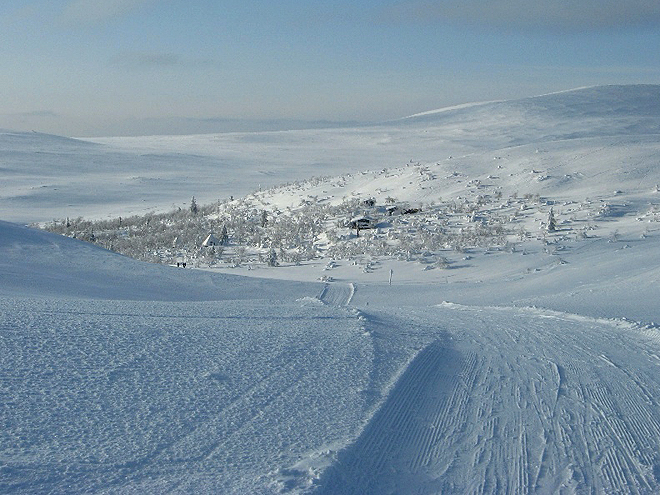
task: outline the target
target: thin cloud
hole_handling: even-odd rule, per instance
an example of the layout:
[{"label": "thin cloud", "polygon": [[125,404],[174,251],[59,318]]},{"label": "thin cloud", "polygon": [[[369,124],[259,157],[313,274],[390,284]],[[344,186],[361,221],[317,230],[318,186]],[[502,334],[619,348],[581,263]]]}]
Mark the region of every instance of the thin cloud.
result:
[{"label": "thin cloud", "polygon": [[575,32],[613,30],[646,27],[660,27],[660,2],[656,0],[545,0],[541,2],[526,0],[430,0],[422,1],[414,0],[407,2],[399,2],[383,12],[382,19],[391,22],[449,23],[468,24],[519,30],[534,30],[538,29]]},{"label": "thin cloud", "polygon": [[155,0],[70,0],[65,6],[61,15],[61,20],[67,24],[95,24],[125,15],[145,4],[151,3]]},{"label": "thin cloud", "polygon": [[133,70],[142,70],[183,67],[189,68],[212,65],[210,61],[198,59],[187,59],[177,54],[171,53],[166,53],[130,52],[126,52],[117,55],[111,59],[111,64],[117,66]]},{"label": "thin cloud", "polygon": [[22,119],[29,118],[56,118],[61,116],[57,113],[49,110],[40,110],[36,111],[22,112],[9,114],[9,116]]}]

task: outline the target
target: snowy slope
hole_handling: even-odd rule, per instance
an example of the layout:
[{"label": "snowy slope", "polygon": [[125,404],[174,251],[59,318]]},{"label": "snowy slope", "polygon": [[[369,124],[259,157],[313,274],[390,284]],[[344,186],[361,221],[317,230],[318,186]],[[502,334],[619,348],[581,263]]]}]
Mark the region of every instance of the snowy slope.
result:
[{"label": "snowy slope", "polygon": [[96,247],[84,242],[31,229],[0,220],[0,296],[89,298],[123,300],[178,301],[196,301],[231,299],[254,299],[257,293],[265,299],[279,299],[283,291],[291,297],[301,297],[315,290],[301,283],[285,283],[276,285],[258,280],[229,275],[193,273],[189,270],[157,266],[139,262]]},{"label": "snowy slope", "polygon": [[321,477],[317,493],[655,493],[660,487],[660,470],[658,448],[660,379],[657,330],[648,331],[619,322],[600,321],[547,311],[509,308],[483,308],[443,305],[423,312],[402,310],[368,315],[366,327],[376,333],[401,338],[392,334],[415,329],[415,337],[428,339],[405,369],[385,401],[358,438]]},{"label": "snowy slope", "polygon": [[[429,266],[420,252],[410,260],[382,257],[284,266],[195,270],[141,263],[72,239],[0,221],[0,493],[418,493],[659,493],[660,487],[660,339],[658,298],[660,243],[658,196],[658,86],[592,88],[512,102],[494,102],[432,112],[373,128],[207,136],[97,139],[92,143],[34,134],[1,133],[0,202],[6,220],[29,221],[76,215],[60,209],[63,198],[78,197],[74,211],[100,217],[138,210],[142,201],[159,209],[190,199],[251,192],[256,177],[265,177],[262,190],[244,199],[265,208],[295,208],[310,198],[339,203],[343,196],[385,198],[428,204],[489,196],[479,215],[509,214],[531,234],[512,249],[475,248],[459,253],[447,249],[448,267]],[[550,233],[539,230],[551,206],[558,215],[558,229]],[[540,200],[522,200],[523,194],[542,196]],[[329,178],[301,182],[311,174]]]},{"label": "snowy slope", "polygon": [[[514,101],[487,103],[362,128],[182,136],[123,137],[74,140],[41,134],[0,132],[0,208],[4,220],[20,222],[50,221],[54,218],[124,216],[186,205],[193,195],[202,204],[313,176],[330,176],[365,170],[400,167],[410,162],[432,163],[476,153],[487,159],[503,154],[502,150],[527,145],[531,151],[564,140],[612,137],[624,137],[634,150],[632,138],[657,134],[660,127],[660,114],[657,110],[660,85],[598,87]],[[478,171],[486,174],[483,162]]]},{"label": "snowy slope", "polygon": [[0,493],[113,492],[246,493],[260,491],[278,481],[272,470],[296,461],[311,448],[342,442],[354,435],[376,397],[361,393],[369,384],[372,346],[355,311],[322,304],[323,285],[264,281],[140,263],[78,241],[2,222],[0,226],[0,397]]},{"label": "snowy slope", "polygon": [[354,435],[373,399],[362,392],[369,384],[371,345],[355,317],[345,311],[319,306],[312,311],[303,304],[291,301],[273,306],[262,301],[192,303],[0,298],[0,330],[2,334],[1,372],[0,493],[268,493],[277,482],[277,470],[295,462],[312,449],[325,449]]},{"label": "snowy slope", "polygon": [[[655,492],[658,488],[660,422],[659,395],[660,335],[658,330],[619,321],[598,320],[541,310],[444,305],[427,308],[363,308],[360,312],[322,304],[312,293],[306,298],[282,300],[276,306],[258,300],[262,293],[252,292],[254,300],[205,302],[162,302],[6,297],[1,298],[2,369],[2,491],[9,493],[93,492],[116,493],[223,493],[316,491],[323,493],[557,492]],[[352,289],[333,288],[318,295],[325,300],[348,303]],[[98,250],[86,258],[90,272],[100,269],[108,254]],[[59,247],[70,257],[77,254],[67,242]],[[42,257],[48,247],[43,245],[32,257]]]},{"label": "snowy slope", "polygon": [[[94,492],[115,493],[237,493],[256,492],[381,493],[612,492],[654,493],[660,486],[660,411],[657,401],[660,396],[660,332],[655,328],[618,319],[599,319],[540,309],[432,304],[405,299],[410,287],[381,285],[382,290],[359,284],[295,284],[270,281],[255,287],[252,280],[226,276],[213,301],[192,302],[193,284],[210,276],[205,273],[122,260],[133,267],[92,300],[83,295],[89,283],[61,276],[59,285],[68,298],[55,297],[30,283],[20,298],[5,292],[0,301],[2,437],[0,489],[8,493]],[[10,257],[15,270],[11,278],[29,280],[34,266],[50,275],[52,285],[58,271],[67,272],[60,259],[84,260],[88,278],[106,279],[107,262],[117,266],[119,256],[71,240],[3,223],[2,258]],[[116,294],[131,296],[149,275],[161,284],[172,283],[170,273],[191,274],[179,282],[180,300],[156,302],[115,299]],[[164,300],[175,292],[152,287],[153,294]]]}]

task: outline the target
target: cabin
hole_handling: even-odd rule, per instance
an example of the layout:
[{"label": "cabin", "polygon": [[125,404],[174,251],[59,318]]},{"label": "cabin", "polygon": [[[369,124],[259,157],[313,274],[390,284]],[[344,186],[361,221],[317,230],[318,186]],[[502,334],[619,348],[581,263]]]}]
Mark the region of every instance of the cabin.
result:
[{"label": "cabin", "polygon": [[367,229],[371,229],[375,227],[375,221],[371,218],[364,216],[360,216],[354,218],[350,220],[349,224],[349,228],[358,230]]},{"label": "cabin", "polygon": [[209,233],[209,234],[203,242],[201,247],[210,247],[219,246],[220,244],[219,240],[217,239],[213,233]]}]

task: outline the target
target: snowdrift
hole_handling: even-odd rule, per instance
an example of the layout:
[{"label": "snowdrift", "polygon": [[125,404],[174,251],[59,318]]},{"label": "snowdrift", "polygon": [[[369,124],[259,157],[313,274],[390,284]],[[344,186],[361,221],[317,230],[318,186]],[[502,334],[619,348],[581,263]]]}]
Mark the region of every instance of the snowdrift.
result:
[{"label": "snowdrift", "polygon": [[94,246],[88,243],[6,222],[0,220],[0,296],[87,298],[121,300],[176,301],[205,301],[235,299],[281,299],[284,293],[288,298],[306,295],[315,290],[303,283],[285,282],[278,283],[230,275],[202,273],[193,273],[187,269],[142,263]]}]

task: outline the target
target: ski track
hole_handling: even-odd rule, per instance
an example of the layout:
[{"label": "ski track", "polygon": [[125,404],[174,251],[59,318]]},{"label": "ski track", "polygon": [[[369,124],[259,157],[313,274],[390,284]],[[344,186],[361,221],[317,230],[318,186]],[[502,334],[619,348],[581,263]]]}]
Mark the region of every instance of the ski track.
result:
[{"label": "ski track", "polygon": [[451,307],[438,309],[435,319],[427,314],[429,342],[409,362],[394,387],[358,438],[323,475],[314,489],[321,494],[442,493],[492,494],[497,493],[635,493],[648,494],[660,492],[660,384],[657,328],[645,332],[626,323],[594,320],[538,310]]},{"label": "ski track", "polygon": [[351,302],[356,290],[353,283],[346,284],[336,283],[326,283],[319,297],[320,300],[326,304],[337,306],[348,306]]},{"label": "ski track", "polygon": [[[188,304],[0,299],[0,457],[0,493],[244,493],[399,494],[658,493],[660,484],[660,332],[653,326],[642,328],[626,321],[602,320],[533,308],[483,308],[447,304],[428,308],[348,309],[355,286],[328,283],[316,303],[281,304],[275,314],[267,301]],[[328,444],[344,448],[334,455]]]}]

